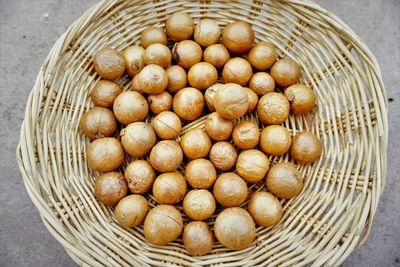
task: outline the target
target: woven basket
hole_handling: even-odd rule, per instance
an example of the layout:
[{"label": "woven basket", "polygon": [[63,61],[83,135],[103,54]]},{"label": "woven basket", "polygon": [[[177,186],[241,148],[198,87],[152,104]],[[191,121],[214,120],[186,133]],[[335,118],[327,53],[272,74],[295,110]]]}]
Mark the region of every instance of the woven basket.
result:
[{"label": "woven basket", "polygon": [[[46,227],[65,248],[68,254],[80,265],[104,266],[133,265],[137,266],[162,265],[204,266],[210,265],[243,266],[337,265],[367,238],[380,197],[385,185],[388,124],[386,96],[379,68],[373,55],[354,33],[340,20],[319,6],[308,1],[297,0],[283,1],[121,1],[104,0],[90,9],[59,38],[43,63],[28,101],[17,153],[17,158],[26,188]],[[323,141],[324,149],[321,158],[312,165],[296,165],[306,182],[300,195],[289,201],[282,201],[284,212],[281,222],[273,228],[258,227],[256,239],[250,248],[232,252],[217,243],[209,255],[198,257],[188,256],[180,239],[166,246],[153,246],[144,239],[142,226],[132,230],[123,229],[116,221],[112,209],[97,202],[92,192],[96,174],[87,166],[85,153],[88,142],[79,130],[79,122],[82,115],[92,104],[88,96],[98,78],[91,64],[94,53],[104,47],[113,47],[121,51],[129,45],[139,44],[140,31],[151,25],[163,27],[166,17],[180,9],[191,14],[195,21],[208,17],[217,20],[222,27],[235,20],[243,20],[253,25],[257,41],[268,40],[277,45],[279,57],[291,56],[301,64],[303,72],[301,82],[311,86],[318,97],[318,106],[314,114],[303,116],[290,116],[284,125],[294,134],[300,130],[311,130]],[[185,126],[183,133],[188,129],[204,126],[204,117]],[[125,78],[120,81],[125,91],[130,89],[130,79]],[[252,190],[264,190],[264,184],[257,184]],[[290,160],[286,157],[270,159],[275,162]],[[253,114],[242,119],[258,121]],[[156,203],[149,195],[150,205],[154,207]],[[208,223],[213,224],[214,216]]]}]

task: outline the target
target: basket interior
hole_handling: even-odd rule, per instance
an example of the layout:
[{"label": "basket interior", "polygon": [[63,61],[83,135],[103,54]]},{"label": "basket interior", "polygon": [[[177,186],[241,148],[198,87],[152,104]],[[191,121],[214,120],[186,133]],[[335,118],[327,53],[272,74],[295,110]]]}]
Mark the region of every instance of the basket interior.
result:
[{"label": "basket interior", "polygon": [[[22,134],[26,141],[20,144],[25,153],[21,154],[28,191],[39,209],[46,225],[52,233],[64,246],[75,261],[92,265],[160,265],[160,261],[167,264],[188,265],[226,264],[233,266],[276,265],[291,266],[295,264],[339,264],[367,235],[384,183],[385,164],[383,160],[386,128],[383,92],[379,74],[364,47],[348,29],[323,9],[304,1],[168,1],[103,1],[83,14],[56,43],[44,64],[28,103],[29,112],[24,122],[26,131]],[[252,246],[241,251],[230,251],[217,242],[209,255],[197,257],[187,255],[180,239],[164,247],[153,246],[144,239],[142,226],[128,231],[117,224],[112,209],[97,202],[93,194],[94,180],[99,175],[87,166],[85,153],[88,142],[79,130],[80,118],[92,105],[89,95],[95,83],[100,79],[91,65],[93,55],[103,47],[113,47],[120,51],[133,44],[140,44],[140,32],[150,25],[163,27],[168,15],[181,10],[190,13],[195,22],[202,18],[214,18],[222,28],[236,20],[243,20],[253,25],[257,41],[268,40],[278,48],[278,58],[289,56],[297,60],[302,68],[301,82],[311,87],[317,95],[317,107],[314,112],[304,116],[290,116],[283,125],[293,134],[303,130],[312,131],[320,138],[324,146],[322,157],[312,165],[296,165],[304,180],[304,187],[299,196],[288,201],[282,200],[284,214],[280,223],[272,228],[257,227],[257,236]],[[182,133],[194,128],[204,128],[204,117],[184,125]],[[130,78],[124,77],[119,82],[125,90],[130,90]],[[256,114],[250,114],[236,121],[249,120],[259,123]],[[288,156],[270,158],[271,163],[291,160]],[[251,190],[265,190],[265,182],[251,186]],[[123,166],[135,159],[127,155]],[[158,205],[149,195],[150,206]],[[215,215],[207,222],[212,226]]]}]

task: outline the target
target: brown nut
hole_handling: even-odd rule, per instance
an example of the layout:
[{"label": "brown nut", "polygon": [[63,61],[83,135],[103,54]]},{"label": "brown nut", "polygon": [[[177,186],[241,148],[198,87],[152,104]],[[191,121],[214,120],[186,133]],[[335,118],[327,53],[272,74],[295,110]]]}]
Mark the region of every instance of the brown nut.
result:
[{"label": "brown nut", "polygon": [[184,229],[182,238],[184,246],[188,253],[193,256],[200,256],[208,254],[212,249],[214,245],[214,238],[212,233],[208,227],[207,223],[200,221],[192,221],[187,224]]},{"label": "brown nut", "polygon": [[131,123],[144,120],[148,116],[149,107],[147,102],[143,95],[135,91],[126,91],[117,96],[114,102],[113,109],[116,119],[124,125],[127,125]]},{"label": "brown nut", "polygon": [[209,160],[203,159],[195,159],[197,160],[190,161],[186,167],[185,173],[185,177],[190,186],[194,188],[203,189],[207,189],[211,187],[214,183],[217,177],[216,170],[214,166]]},{"label": "brown nut", "polygon": [[243,121],[234,127],[232,137],[234,142],[236,146],[242,149],[250,149],[255,148],[258,144],[260,136],[260,132],[259,128],[256,123],[247,121]]},{"label": "brown nut", "polygon": [[183,158],[183,153],[181,147],[176,142],[168,140],[164,140],[157,143],[152,149],[150,153],[150,162],[153,168],[160,172],[170,172],[174,171],[181,165]]},{"label": "brown nut", "polygon": [[195,64],[201,61],[202,57],[202,50],[200,46],[195,42],[191,40],[185,40],[175,44],[172,50],[172,56],[174,60],[174,62],[185,69],[188,69]]},{"label": "brown nut", "polygon": [[128,165],[125,170],[124,175],[128,185],[128,187],[132,193],[137,194],[144,194],[148,192],[152,186],[155,179],[155,175],[156,175],[154,170],[148,162],[144,160],[135,160]]},{"label": "brown nut", "polygon": [[163,204],[175,204],[181,200],[185,196],[187,189],[187,185],[185,180],[182,174],[178,172],[167,172],[159,175],[156,179],[153,185],[153,194],[157,201]]},{"label": "brown nut", "polygon": [[204,189],[200,189],[196,190],[192,190],[188,192],[183,201],[183,208],[185,213],[191,220],[195,220],[199,221],[208,219],[214,214],[216,207],[216,203],[213,195],[208,191]]},{"label": "brown nut", "polygon": [[266,72],[259,72],[255,74],[254,74],[249,83],[249,88],[255,92],[258,96],[262,96],[268,93],[273,92],[274,92],[275,86],[275,82],[271,75]]},{"label": "brown nut", "polygon": [[144,54],[145,50],[142,47],[138,46],[129,46],[122,52],[122,56],[125,62],[126,67],[126,71],[129,76],[133,77],[141,71],[141,70],[145,65],[144,58]]},{"label": "brown nut", "polygon": [[144,220],[149,210],[148,202],[143,196],[137,195],[131,195],[122,199],[118,204],[115,209],[115,216],[119,224],[125,227],[129,228],[133,228],[141,224]]},{"label": "brown nut", "polygon": [[102,203],[106,205],[116,205],[120,200],[126,196],[127,192],[127,188],[125,180],[123,175],[117,172],[107,172],[102,175],[96,179],[95,186],[95,195],[98,200]]},{"label": "brown nut", "polygon": [[293,198],[299,194],[303,187],[303,182],[301,177],[299,173],[292,163],[278,163],[280,164],[273,165],[270,169],[267,175],[266,184],[269,190],[273,194],[278,197],[282,198],[287,199]]},{"label": "brown nut", "polygon": [[244,87],[245,90],[248,94],[248,107],[247,114],[251,113],[256,109],[258,102],[258,97],[256,93],[250,89],[246,87]]},{"label": "brown nut", "polygon": [[104,79],[111,80],[116,80],[122,77],[125,71],[125,63],[123,58],[115,49],[109,48],[103,48],[95,54],[93,60],[93,64],[94,68],[99,75]]},{"label": "brown nut", "polygon": [[135,157],[142,157],[146,155],[153,147],[156,143],[156,135],[153,129],[149,124],[142,122],[136,122],[130,124],[120,132],[121,142],[126,152],[131,155]]},{"label": "brown nut", "polygon": [[250,199],[248,206],[248,210],[251,215],[256,223],[257,224],[264,227],[268,227],[276,225],[280,220],[282,216],[283,212],[282,205],[275,196],[268,192],[256,192]]},{"label": "brown nut", "polygon": [[113,113],[109,109],[100,107],[94,107],[88,111],[83,115],[81,119],[80,124],[81,129],[85,136],[91,139],[103,138],[104,137],[109,137],[113,135],[117,127],[117,122],[115,118]]},{"label": "brown nut", "polygon": [[124,157],[124,150],[121,144],[117,139],[109,137],[97,139],[90,143],[87,149],[87,162],[89,166],[95,170],[100,172],[104,172],[111,171],[117,168],[122,164]]},{"label": "brown nut", "polygon": [[289,58],[284,58],[275,62],[271,69],[270,75],[274,78],[275,82],[277,85],[282,87],[289,86],[298,82],[300,78],[301,74],[301,69],[299,64],[293,60]]},{"label": "brown nut", "polygon": [[158,43],[156,43],[148,46],[145,51],[144,56],[144,61],[146,65],[155,64],[162,67],[162,68],[166,68],[171,65],[172,56],[170,50],[166,45]]},{"label": "brown nut", "polygon": [[204,97],[208,110],[212,112],[215,111],[214,102],[215,93],[224,85],[220,83],[216,83],[207,88],[207,89],[204,94]]},{"label": "brown nut", "polygon": [[229,143],[225,141],[221,141],[223,142],[218,142],[214,144],[211,148],[210,153],[210,160],[216,168],[220,170],[225,171],[229,170],[235,165],[237,157],[237,153],[234,147]]},{"label": "brown nut", "polygon": [[222,78],[225,83],[235,83],[244,86],[248,83],[252,76],[252,70],[251,66],[248,62],[248,61],[244,59],[239,57],[235,57],[227,61],[223,68],[222,74]]},{"label": "brown nut", "polygon": [[245,181],[241,177],[234,173],[228,172],[229,173],[224,173],[218,177],[214,185],[213,193],[217,202],[224,207],[228,207],[239,206],[244,203],[247,197],[248,191],[247,185]]},{"label": "brown nut", "polygon": [[209,63],[204,62],[200,62],[198,63],[197,63],[191,67],[188,73],[188,80],[190,85],[198,89],[203,90],[216,83],[216,82],[218,78],[218,73],[215,67]]},{"label": "brown nut", "polygon": [[264,71],[268,69],[275,63],[276,59],[276,49],[274,45],[272,43],[264,41],[260,41],[262,42],[257,43],[250,51],[248,55],[248,60],[253,67],[254,68],[260,71]]},{"label": "brown nut", "polygon": [[184,12],[176,12],[169,16],[165,24],[166,30],[166,32],[169,38],[176,42],[179,41],[185,40],[190,38],[193,33],[195,27],[192,19],[191,16]]},{"label": "brown nut", "polygon": [[209,46],[204,50],[203,57],[204,62],[207,62],[211,64],[218,69],[221,69],[226,63],[230,58],[230,56],[229,52],[225,46],[221,44],[214,44]]},{"label": "brown nut", "polygon": [[293,138],[292,144],[290,150],[290,154],[292,158],[300,163],[305,164],[312,163],[317,160],[320,156],[322,152],[322,146],[321,142],[316,135],[310,132],[298,132]]},{"label": "brown nut", "polygon": [[204,47],[206,47],[215,44],[219,41],[221,33],[220,28],[218,24],[215,20],[209,19],[201,19],[197,24],[195,27],[194,32],[194,40],[199,44]]},{"label": "brown nut", "polygon": [[182,128],[182,124],[180,119],[179,118],[175,113],[168,111],[164,111],[159,114],[153,119],[151,124],[158,136],[162,139],[173,139],[177,137],[180,133]]},{"label": "brown nut", "polygon": [[179,91],[181,89],[185,88],[187,84],[187,76],[186,72],[181,66],[177,65],[174,65],[167,68],[166,71],[168,78],[168,85],[166,89],[166,90],[171,93],[175,93]]},{"label": "brown nut", "polygon": [[167,41],[168,42],[166,33],[161,29],[153,26],[146,28],[141,34],[141,43],[144,48],[146,48],[150,45],[155,43],[159,43],[165,45],[167,45]]},{"label": "brown nut", "polygon": [[138,74],[136,75],[135,75],[131,81],[131,85],[132,91],[135,91],[139,93],[144,94],[144,92],[140,87],[138,82],[139,78],[139,74]]},{"label": "brown nut", "polygon": [[204,108],[204,98],[202,93],[197,89],[191,87],[187,87],[177,92],[173,99],[173,110],[182,120],[191,121],[196,119],[202,115]]},{"label": "brown nut", "polygon": [[232,120],[233,119],[238,119],[246,113],[248,109],[248,95],[246,91],[240,85],[232,83],[228,83],[221,87],[216,93],[214,97],[214,106],[219,115],[226,119]]},{"label": "brown nut", "polygon": [[266,127],[262,130],[260,140],[260,146],[263,152],[269,155],[276,156],[281,156],[285,154],[289,149],[291,145],[291,137],[288,130],[284,127],[279,125],[273,125]]},{"label": "brown nut", "polygon": [[215,235],[219,242],[224,246],[230,249],[237,250],[243,249],[250,246],[254,239],[256,234],[255,224],[251,216],[245,209],[236,207],[232,208],[228,208],[221,212],[217,217],[214,225],[214,229]]},{"label": "brown nut", "polygon": [[138,84],[141,90],[146,93],[151,94],[158,94],[160,93],[167,87],[168,83],[168,77],[165,71],[162,67],[159,66],[154,64],[150,64],[150,65],[145,66],[138,75],[139,75],[138,80]]},{"label": "brown nut", "polygon": [[287,88],[286,87],[284,94],[288,100],[290,104],[290,113],[295,115],[299,115],[306,114],[314,108],[316,104],[316,96],[314,92],[310,88],[305,85],[301,84],[295,84]]},{"label": "brown nut", "polygon": [[215,141],[222,141],[226,140],[230,137],[233,130],[233,125],[232,121],[223,118],[216,112],[210,113],[207,117],[205,124],[205,129],[210,138],[214,140]]},{"label": "brown nut", "polygon": [[143,228],[145,237],[150,243],[157,245],[165,245],[173,241],[178,238],[181,233],[183,229],[183,221],[182,217],[180,213],[175,207],[168,205],[159,205],[152,209],[148,214],[145,219]]},{"label": "brown nut", "polygon": [[95,106],[97,106],[107,108],[112,108],[115,99],[122,91],[120,86],[116,83],[111,81],[105,80],[99,80],[94,87],[90,95],[93,102]]},{"label": "brown nut", "polygon": [[247,150],[241,152],[238,157],[236,164],[236,171],[246,182],[251,183],[256,183],[262,180],[266,175],[268,171],[269,167],[269,159],[265,154],[260,151],[255,149]]},{"label": "brown nut", "polygon": [[246,53],[253,47],[254,39],[254,32],[250,24],[242,21],[235,21],[226,27],[223,33],[223,43],[228,49],[230,51],[235,54],[241,54]]},{"label": "brown nut", "polygon": [[164,91],[159,94],[153,95],[149,95],[148,98],[148,102],[152,113],[156,115],[162,112],[170,110],[172,107],[172,97],[168,92]]},{"label": "brown nut", "polygon": [[271,92],[261,97],[257,107],[257,111],[258,117],[261,122],[266,125],[271,125],[280,124],[284,122],[288,118],[290,110],[290,106],[288,100],[281,93]]},{"label": "brown nut", "polygon": [[186,157],[192,160],[194,159],[207,157],[211,147],[211,141],[209,137],[204,130],[200,129],[193,129],[184,134],[180,142],[180,145]]}]

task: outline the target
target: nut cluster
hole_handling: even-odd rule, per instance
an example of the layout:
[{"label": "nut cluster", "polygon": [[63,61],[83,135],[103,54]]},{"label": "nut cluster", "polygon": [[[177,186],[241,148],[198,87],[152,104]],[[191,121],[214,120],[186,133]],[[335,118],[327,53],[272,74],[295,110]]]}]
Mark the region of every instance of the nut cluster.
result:
[{"label": "nut cluster", "polygon": [[[250,246],[256,237],[256,224],[263,227],[271,227],[279,222],[283,214],[282,199],[289,199],[297,196],[303,189],[303,179],[294,163],[280,161],[278,157],[289,153],[292,160],[300,164],[308,164],[318,160],[322,151],[322,144],[316,135],[311,132],[289,130],[287,120],[290,115],[302,115],[314,110],[317,97],[311,88],[299,82],[301,77],[301,67],[295,60],[288,57],[277,60],[277,52],[273,43],[266,41],[256,42],[252,25],[239,20],[221,28],[220,22],[212,19],[200,19],[196,24],[186,12],[176,12],[165,21],[165,28],[150,27],[141,32],[140,45],[129,46],[120,52],[112,48],[103,48],[95,54],[93,60],[94,69],[101,78],[93,87],[90,94],[94,107],[83,114],[80,125],[83,134],[91,140],[86,153],[87,164],[96,171],[102,173],[96,180],[94,187],[95,196],[102,204],[115,206],[115,217],[119,224],[129,229],[143,224],[144,235],[149,242],[156,245],[166,245],[182,235],[183,244],[190,255],[200,256],[209,253],[214,247],[214,235],[222,245],[230,249],[237,250]],[[267,191],[250,192],[248,186],[257,183],[266,185]],[[125,74],[131,77],[131,83],[122,90],[120,80]],[[206,223],[212,216],[216,220],[212,230]],[[174,206],[180,206],[189,222],[185,224],[181,212]],[[149,199],[155,200],[156,206],[150,210]]]}]

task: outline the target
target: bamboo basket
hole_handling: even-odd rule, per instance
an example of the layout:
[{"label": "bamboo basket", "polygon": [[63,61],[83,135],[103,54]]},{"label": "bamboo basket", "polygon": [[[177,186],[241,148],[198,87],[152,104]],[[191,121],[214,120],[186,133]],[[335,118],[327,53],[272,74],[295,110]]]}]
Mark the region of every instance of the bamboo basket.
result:
[{"label": "bamboo basket", "polygon": [[[156,1],[104,0],[95,5],[69,27],[67,31],[57,40],[44,62],[28,99],[17,152],[17,158],[26,188],[46,227],[78,265],[103,266],[171,266],[206,266],[210,265],[239,266],[269,266],[338,265],[366,240],[385,185],[388,129],[386,95],[379,68],[374,56],[349,27],[331,13],[308,0],[264,1],[188,1],[160,0]],[[217,242],[209,256],[192,257],[187,254],[180,239],[166,246],[154,246],[145,241],[142,226],[132,230],[123,229],[116,221],[112,209],[101,204],[94,198],[93,185],[97,174],[87,166],[85,153],[88,142],[80,132],[79,123],[81,116],[92,104],[88,95],[98,79],[91,64],[94,53],[104,47],[113,47],[120,51],[132,44],[139,44],[140,31],[151,25],[163,27],[167,16],[180,9],[191,14],[195,21],[206,17],[215,19],[222,27],[235,20],[243,20],[253,25],[257,41],[268,40],[275,44],[280,58],[287,56],[295,58],[301,65],[303,72],[301,82],[307,84],[317,93],[318,105],[314,113],[304,116],[290,116],[284,124],[294,134],[300,130],[312,131],[322,140],[324,147],[322,157],[312,165],[296,165],[306,182],[300,195],[289,201],[283,201],[284,215],[279,224],[272,228],[257,227],[257,238],[249,248],[237,251],[230,251]],[[204,117],[185,126],[183,133],[188,129],[204,126]],[[124,78],[119,81],[125,91],[130,89],[130,79]],[[264,190],[264,184],[257,184],[251,190]],[[291,160],[287,157],[270,159],[274,162]],[[258,121],[253,114],[242,119]],[[150,206],[157,203],[149,196]],[[208,221],[212,227],[215,216]]]}]

